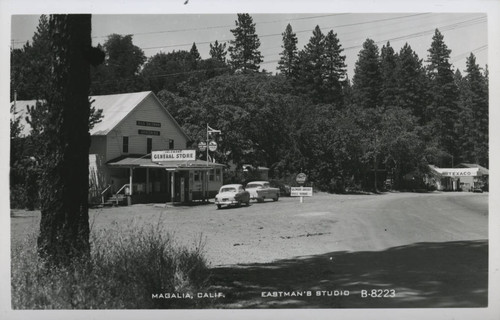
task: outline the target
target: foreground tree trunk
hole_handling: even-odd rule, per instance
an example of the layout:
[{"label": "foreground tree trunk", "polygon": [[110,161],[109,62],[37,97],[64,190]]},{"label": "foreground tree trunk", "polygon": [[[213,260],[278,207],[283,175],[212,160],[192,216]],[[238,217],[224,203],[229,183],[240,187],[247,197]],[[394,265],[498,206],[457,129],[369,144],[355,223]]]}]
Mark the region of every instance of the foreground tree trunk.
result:
[{"label": "foreground tree trunk", "polygon": [[87,58],[91,45],[91,15],[51,15],[49,25],[52,55],[52,74],[49,92],[47,94],[48,112],[44,129],[46,144],[42,159],[41,215],[40,232],[38,240],[38,250],[41,257],[51,264],[60,265],[68,264],[75,259],[87,256],[90,252],[88,210],[88,153],[90,144],[89,125],[90,104],[88,99],[90,80],[90,65]]}]

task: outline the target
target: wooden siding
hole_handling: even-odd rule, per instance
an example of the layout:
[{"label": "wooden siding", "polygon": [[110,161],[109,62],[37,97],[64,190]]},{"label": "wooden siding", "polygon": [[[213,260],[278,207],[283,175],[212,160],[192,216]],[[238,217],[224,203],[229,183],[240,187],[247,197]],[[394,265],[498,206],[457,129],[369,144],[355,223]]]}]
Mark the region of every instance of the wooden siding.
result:
[{"label": "wooden siding", "polygon": [[[180,130],[168,115],[162,108],[153,95],[149,95],[146,99],[141,102],[128,116],[107,135],[107,161],[123,155],[132,154],[146,154],[147,150],[147,137],[152,138],[152,151],[168,149],[169,139],[174,139],[174,149],[185,149],[187,140]],[[124,136],[129,136],[129,148],[128,153],[123,153],[122,145]],[[137,121],[160,123],[161,127],[137,125]],[[138,130],[159,131],[160,135],[153,135],[139,134]]]}]

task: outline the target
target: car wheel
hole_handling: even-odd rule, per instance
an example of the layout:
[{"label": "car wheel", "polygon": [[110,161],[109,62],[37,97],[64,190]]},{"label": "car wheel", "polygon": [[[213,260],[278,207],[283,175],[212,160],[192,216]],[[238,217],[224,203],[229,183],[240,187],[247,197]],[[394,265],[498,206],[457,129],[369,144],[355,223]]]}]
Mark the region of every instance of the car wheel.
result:
[{"label": "car wheel", "polygon": [[239,207],[241,206],[241,201],[240,200],[238,201],[236,206]]},{"label": "car wheel", "polygon": [[250,200],[246,201],[246,203],[245,203],[247,207],[250,205],[250,201],[248,201]]},{"label": "car wheel", "polygon": [[265,201],[264,200],[263,198],[257,198],[257,202],[261,203]]},{"label": "car wheel", "polygon": [[275,195],[277,196],[274,198],[273,197],[273,201],[278,201],[279,197],[279,195]]},{"label": "car wheel", "polygon": [[217,203],[217,208],[220,209],[221,209],[222,205],[218,204]]}]

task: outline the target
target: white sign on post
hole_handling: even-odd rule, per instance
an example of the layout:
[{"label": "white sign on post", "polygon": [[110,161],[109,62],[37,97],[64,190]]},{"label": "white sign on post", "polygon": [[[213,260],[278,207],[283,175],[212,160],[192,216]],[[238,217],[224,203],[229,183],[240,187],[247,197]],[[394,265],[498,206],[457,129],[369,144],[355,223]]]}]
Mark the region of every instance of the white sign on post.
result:
[{"label": "white sign on post", "polygon": [[296,197],[300,197],[300,203],[303,203],[303,197],[311,197],[313,192],[313,188],[311,187],[304,187],[300,186],[302,187],[291,187],[291,196]]},{"label": "white sign on post", "polygon": [[311,187],[291,187],[291,196],[299,196],[301,197],[306,196],[311,197],[313,192],[313,188]]},{"label": "white sign on post", "polygon": [[196,150],[163,150],[161,151],[153,151],[152,154],[151,158],[152,162],[171,161],[181,161],[196,160]]}]

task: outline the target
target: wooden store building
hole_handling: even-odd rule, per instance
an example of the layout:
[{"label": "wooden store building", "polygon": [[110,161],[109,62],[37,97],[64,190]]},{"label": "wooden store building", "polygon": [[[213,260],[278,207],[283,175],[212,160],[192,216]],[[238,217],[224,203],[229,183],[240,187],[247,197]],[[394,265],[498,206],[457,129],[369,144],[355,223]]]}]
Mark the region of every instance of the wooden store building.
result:
[{"label": "wooden store building", "polygon": [[[127,204],[140,203],[187,202],[213,198],[222,184],[223,165],[198,159],[196,149],[187,149],[190,139],[152,91],[144,92],[96,96],[91,96],[92,106],[102,110],[102,121],[98,123],[90,130],[91,144],[89,152],[91,196],[93,202],[105,201],[110,198],[114,201],[126,200]],[[15,101],[15,109],[24,127],[23,134],[29,134],[28,124],[24,119],[26,115],[26,106],[35,105],[36,101]]]}]

